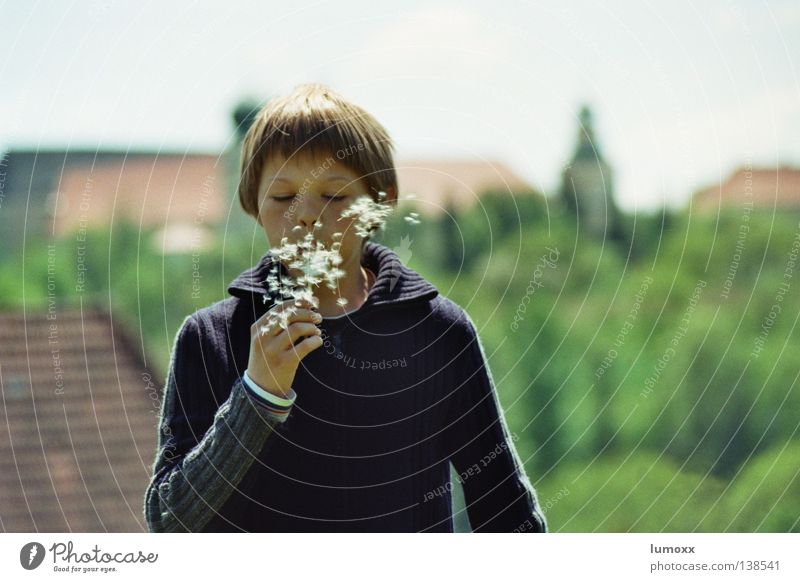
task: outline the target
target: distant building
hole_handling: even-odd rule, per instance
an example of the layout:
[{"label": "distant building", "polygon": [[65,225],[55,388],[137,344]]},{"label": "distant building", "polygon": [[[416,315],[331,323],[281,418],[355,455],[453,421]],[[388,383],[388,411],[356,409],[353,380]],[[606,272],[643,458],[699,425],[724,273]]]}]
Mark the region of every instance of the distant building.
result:
[{"label": "distant building", "polygon": [[[239,103],[231,113],[233,133],[225,151],[214,153],[185,153],[150,151],[14,148],[0,156],[0,227],[9,248],[20,248],[23,239],[70,235],[86,228],[107,229],[116,221],[124,218],[136,225],[157,229],[150,242],[164,253],[187,253],[203,249],[212,244],[218,228],[232,230],[257,227],[255,222],[241,210],[237,194],[242,141],[262,103],[250,98]],[[463,211],[469,209],[487,192],[510,193],[517,195],[536,194],[532,186],[499,161],[409,159],[396,161],[400,201],[412,201],[422,215],[436,216],[448,210]]]},{"label": "distant building", "polygon": [[113,221],[124,217],[135,224],[159,229],[153,243],[166,252],[184,252],[204,247],[210,241],[211,227],[221,220],[226,210],[223,198],[218,191],[227,187],[223,164],[217,155],[191,153],[133,152],[66,150],[18,150],[10,150],[3,158],[5,175],[2,223],[14,225],[24,221],[28,236],[61,236],[75,232],[82,228],[108,228]]},{"label": "distant building", "polygon": [[577,219],[581,230],[598,239],[609,238],[618,240],[621,236],[621,220],[619,211],[616,205],[612,170],[600,151],[595,134],[592,114],[589,108],[585,106],[580,110],[577,145],[569,163],[563,170],[560,197],[563,208]]},{"label": "distant building", "polygon": [[740,208],[747,202],[753,202],[753,207],[766,210],[793,210],[800,211],[800,168],[783,166],[775,168],[757,168],[743,167],[736,170],[723,182],[703,189],[694,194],[691,201],[692,212],[703,214],[716,214],[721,208]]},{"label": "distant building", "polygon": [[0,513],[4,532],[147,532],[143,517],[143,500],[155,454],[162,385],[141,359],[139,343],[104,311],[59,309],[51,312],[0,312],[0,385],[3,397],[0,406]]},{"label": "distant building", "polygon": [[[0,214],[3,232],[18,231],[16,238],[69,235],[83,228],[107,228],[123,217],[137,225],[158,229],[151,242],[165,253],[185,253],[204,248],[211,244],[216,226],[229,228],[254,227],[255,222],[240,209],[236,192],[240,144],[221,154],[136,152],[61,150],[12,150],[3,156],[3,203]],[[512,193],[516,195],[536,195],[534,188],[500,161],[407,159],[396,162],[400,199],[414,202],[421,214],[437,216],[451,205],[457,211],[468,210],[487,192]],[[240,110],[239,128],[238,141],[247,120]]]},{"label": "distant building", "polygon": [[407,200],[415,203],[421,214],[433,216],[443,213],[450,205],[458,212],[467,210],[480,201],[480,196],[489,192],[519,195],[538,195],[532,186],[513,172],[508,166],[498,161],[408,159],[396,161],[396,165],[400,200]]}]

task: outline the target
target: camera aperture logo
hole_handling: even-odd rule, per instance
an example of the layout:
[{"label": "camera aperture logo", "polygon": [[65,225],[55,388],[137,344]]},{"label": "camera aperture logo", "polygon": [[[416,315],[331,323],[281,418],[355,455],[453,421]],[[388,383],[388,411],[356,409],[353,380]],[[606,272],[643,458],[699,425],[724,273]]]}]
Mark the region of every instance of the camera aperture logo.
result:
[{"label": "camera aperture logo", "polygon": [[[155,563],[159,555],[155,553],[144,553],[140,550],[136,552],[108,552],[101,550],[97,544],[88,551],[76,552],[72,541],[65,543],[59,542],[55,543],[49,548],[53,561],[53,570],[57,572],[87,573],[91,572],[106,573],[119,571],[116,564]],[[32,570],[40,566],[46,557],[47,551],[41,543],[31,542],[24,545],[20,552],[20,563],[25,570]]]},{"label": "camera aperture logo", "polygon": [[40,566],[45,557],[45,549],[43,545],[37,542],[30,542],[23,546],[20,552],[20,562],[23,568],[27,570],[33,570]]}]

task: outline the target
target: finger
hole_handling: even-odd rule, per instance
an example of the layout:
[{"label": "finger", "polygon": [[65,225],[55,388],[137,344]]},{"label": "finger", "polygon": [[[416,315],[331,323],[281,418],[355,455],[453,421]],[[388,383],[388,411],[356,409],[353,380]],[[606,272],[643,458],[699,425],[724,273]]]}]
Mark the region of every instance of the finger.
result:
[{"label": "finger", "polygon": [[277,314],[273,314],[269,317],[258,320],[264,322],[259,324],[259,330],[262,336],[270,338],[280,335],[281,331],[287,329],[292,323],[303,322],[307,322],[316,325],[322,323],[323,319],[320,314],[310,310],[297,308],[297,311],[292,312],[286,311]]},{"label": "finger", "polygon": [[273,328],[277,327],[280,328],[279,323],[285,320],[287,316],[284,312],[284,308],[276,305],[272,307],[266,312],[256,319],[252,326],[256,328],[264,335],[271,335],[279,333]]},{"label": "finger", "polygon": [[296,311],[292,312],[287,316],[287,320],[289,323],[296,322],[304,322],[321,323],[323,317],[317,312],[309,309],[301,308],[297,308]]},{"label": "finger", "polygon": [[293,314],[302,311],[318,312],[317,306],[306,299],[297,299],[295,300],[282,300],[271,307],[259,318],[277,317],[284,321]]},{"label": "finger", "polygon": [[299,309],[290,302],[284,301],[271,307],[255,321],[254,325],[261,327],[264,326],[270,326],[270,327],[276,323],[283,323],[288,321],[289,317]]},{"label": "finger", "polygon": [[302,289],[292,298],[296,301],[308,306],[318,306],[319,300],[309,289]]},{"label": "finger", "polygon": [[312,323],[300,322],[290,324],[287,330],[283,330],[281,334],[277,336],[274,340],[276,347],[280,352],[290,348],[302,337],[316,335],[321,335],[321,330]]},{"label": "finger", "polygon": [[265,315],[273,314],[274,315],[288,312],[292,312],[300,307],[297,301],[290,299],[286,299],[275,303],[266,313]]},{"label": "finger", "polygon": [[294,358],[298,361],[301,360],[312,351],[323,345],[323,340],[320,335],[315,335],[302,340],[297,346],[293,346],[287,353],[291,354],[290,357]]},{"label": "finger", "polygon": [[318,306],[319,300],[315,297],[305,297],[299,297],[294,299],[294,306],[314,310],[318,310],[319,304]]},{"label": "finger", "polygon": [[315,297],[310,297],[303,295],[304,296],[279,300],[274,303],[273,308],[278,308],[292,306],[311,308],[318,308],[318,299]]},{"label": "finger", "polygon": [[259,335],[267,339],[273,338],[281,332],[283,328],[279,317],[270,317],[266,318],[259,318],[253,325],[256,329]]}]

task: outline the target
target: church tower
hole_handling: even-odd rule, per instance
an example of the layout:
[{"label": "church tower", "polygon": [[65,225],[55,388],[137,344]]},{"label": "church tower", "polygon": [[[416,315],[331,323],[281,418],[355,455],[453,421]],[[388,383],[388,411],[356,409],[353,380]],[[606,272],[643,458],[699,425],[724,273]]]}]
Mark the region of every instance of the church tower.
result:
[{"label": "church tower", "polygon": [[563,169],[560,196],[562,205],[569,214],[577,218],[580,230],[593,238],[600,240],[607,237],[613,240],[621,240],[622,231],[619,211],[616,206],[614,199],[613,178],[611,168],[601,154],[595,135],[592,112],[587,105],[580,109],[577,145],[569,164]]}]

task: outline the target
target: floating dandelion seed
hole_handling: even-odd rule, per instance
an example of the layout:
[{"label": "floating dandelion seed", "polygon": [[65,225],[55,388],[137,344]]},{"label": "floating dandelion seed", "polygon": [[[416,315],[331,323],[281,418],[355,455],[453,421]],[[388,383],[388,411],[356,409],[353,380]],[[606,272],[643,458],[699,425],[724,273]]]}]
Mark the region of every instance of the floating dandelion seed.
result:
[{"label": "floating dandelion seed", "polygon": [[[365,195],[360,197],[346,210],[342,214],[339,220],[355,217],[357,219],[353,226],[359,237],[366,237],[370,235],[372,231],[382,228],[385,224],[388,216],[394,210],[391,206],[382,202],[377,202],[368,196]],[[385,192],[379,192],[378,198],[382,200],[386,197]]]},{"label": "floating dandelion seed", "polygon": [[[315,239],[313,231],[307,233],[300,242],[290,243],[286,237],[282,238],[280,246],[273,250],[273,256],[301,274],[296,279],[282,274],[279,263],[273,264],[266,280],[269,291],[274,292],[283,299],[305,299],[316,305],[313,289],[323,283],[333,291],[337,290],[338,280],[346,274],[339,266],[344,261],[340,253],[342,232],[332,233],[333,244],[328,248],[320,241]],[[367,237],[375,230],[382,228],[393,208],[384,202],[377,202],[368,196],[362,196],[343,212],[340,219],[355,217],[354,228],[357,235],[361,237]],[[285,329],[288,325],[288,317],[297,310],[293,305],[277,315],[278,321]],[[343,306],[348,303],[346,298],[341,297],[336,300],[338,305]],[[378,200],[385,200],[386,192],[378,192]],[[291,230],[296,233],[302,232],[303,228],[298,225]],[[263,297],[264,304],[269,301],[269,293]],[[321,228],[321,222],[314,224],[314,230]]]},{"label": "floating dandelion seed", "polygon": [[407,222],[413,225],[419,224],[422,222],[418,219],[419,215],[417,212],[410,212],[409,215],[405,216],[404,219]]}]

